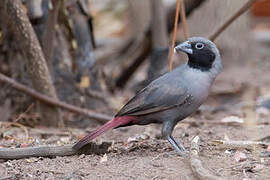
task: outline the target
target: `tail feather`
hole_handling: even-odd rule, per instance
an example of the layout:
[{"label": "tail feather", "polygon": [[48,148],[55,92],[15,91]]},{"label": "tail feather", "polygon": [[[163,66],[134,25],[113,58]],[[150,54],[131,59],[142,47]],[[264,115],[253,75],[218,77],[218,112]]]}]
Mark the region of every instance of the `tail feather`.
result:
[{"label": "tail feather", "polygon": [[122,117],[117,117],[108,122],[102,126],[98,128],[84,137],[72,147],[73,149],[77,151],[78,150],[100,135],[110,130],[119,126],[124,125],[130,122],[136,118],[132,116],[124,116]]}]

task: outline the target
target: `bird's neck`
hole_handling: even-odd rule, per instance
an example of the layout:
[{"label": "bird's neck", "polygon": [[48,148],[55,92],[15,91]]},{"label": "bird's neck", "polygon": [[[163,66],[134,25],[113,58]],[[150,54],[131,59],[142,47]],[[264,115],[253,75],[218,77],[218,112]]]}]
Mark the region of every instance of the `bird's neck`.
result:
[{"label": "bird's neck", "polygon": [[187,66],[188,64],[189,68],[191,68],[199,70],[205,72],[210,70],[211,69],[211,65],[210,67],[208,66],[202,66],[196,63],[191,62],[193,61],[188,61]]},{"label": "bird's neck", "polygon": [[216,58],[214,62],[211,66],[202,66],[199,64],[189,60],[186,65],[189,67],[187,68],[194,69],[192,70],[202,72],[208,74],[210,75],[208,76],[211,76],[214,80],[216,76],[220,73],[222,69],[222,65],[220,56],[219,56],[217,57]]}]

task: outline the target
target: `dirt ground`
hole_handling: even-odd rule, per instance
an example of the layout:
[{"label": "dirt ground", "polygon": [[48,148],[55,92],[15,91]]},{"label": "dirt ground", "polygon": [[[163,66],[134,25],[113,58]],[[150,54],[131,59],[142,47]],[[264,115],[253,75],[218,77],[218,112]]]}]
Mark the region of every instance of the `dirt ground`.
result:
[{"label": "dirt ground", "polygon": [[[189,161],[181,157],[174,151],[166,140],[158,139],[159,130],[152,126],[147,127],[133,127],[122,129],[112,131],[101,137],[96,141],[114,141],[115,143],[106,154],[80,155],[67,157],[45,158],[31,158],[19,160],[12,160],[0,163],[0,174],[2,178],[11,176],[11,179],[35,179],[196,179],[190,168]],[[200,157],[203,165],[213,173],[224,178],[233,179],[270,179],[270,157],[265,155],[266,149],[259,147],[255,147],[252,149],[238,149],[238,151],[245,153],[248,157],[242,162],[237,162],[234,156],[237,149],[222,148],[212,143],[213,140],[223,140],[225,136],[233,140],[247,140],[258,139],[268,136],[269,138],[270,125],[256,125],[251,128],[247,128],[240,124],[231,125],[217,124],[212,124],[211,120],[203,118],[202,115],[196,115],[196,119],[197,123],[190,124],[182,123],[177,126],[174,132],[174,136],[183,143],[186,148],[189,149],[191,139],[197,135],[201,138],[201,147]],[[59,136],[51,134],[42,144],[52,143],[57,144],[70,143],[75,140],[69,141],[72,137],[65,135]],[[215,114],[215,119],[219,119],[224,115],[219,115]],[[200,120],[205,120],[210,122],[200,123]],[[30,136],[38,139],[39,136],[33,137],[30,130]],[[136,134],[141,135],[132,139],[129,137],[135,137]],[[184,121],[192,120],[191,118]]]},{"label": "dirt ground", "polygon": [[[179,141],[189,150],[191,141],[196,135],[201,138],[199,155],[204,167],[214,174],[224,179],[246,180],[253,179],[270,179],[270,146],[266,147],[256,146],[249,148],[238,148],[224,147],[212,141],[217,140],[259,140],[270,143],[270,110],[255,107],[258,100],[269,94],[270,86],[270,75],[269,46],[265,49],[255,40],[246,39],[245,35],[232,37],[234,27],[231,32],[217,41],[221,51],[224,63],[224,70],[217,79],[208,100],[195,115],[178,124],[174,131],[174,137]],[[172,148],[166,140],[160,139],[160,127],[154,124],[144,127],[137,126],[118,129],[109,132],[94,141],[98,143],[105,142],[114,142],[106,153],[87,155],[78,155],[65,157],[45,158],[32,158],[4,161],[0,162],[0,180],[17,179],[63,179],[67,180],[94,179],[166,179],[172,180],[177,179],[190,180],[197,179],[196,175],[191,171],[189,160],[179,156]],[[62,130],[52,129],[47,129],[43,127],[27,128],[29,138],[25,138],[25,130],[19,127],[1,127],[1,134],[0,147],[11,147],[27,145],[60,145],[73,143],[84,134],[100,124],[93,124],[87,130],[67,128]],[[239,117],[244,122],[235,122],[225,123],[221,119],[231,116]],[[239,152],[246,157],[237,162],[237,156]],[[195,22],[192,18],[199,15],[195,12],[190,21]],[[191,28],[193,35],[198,31]],[[229,40],[233,41],[232,45],[228,45]],[[247,36],[251,37],[250,29]]]},{"label": "dirt ground", "polygon": [[[175,128],[174,135],[176,139],[182,142],[187,149],[189,149],[191,139],[197,135],[201,138],[200,151],[200,158],[204,167],[208,169],[213,173],[223,178],[234,179],[270,179],[270,163],[269,150],[262,147],[256,147],[249,149],[223,148],[218,145],[213,143],[213,140],[223,140],[227,138],[231,140],[259,140],[270,141],[270,124],[269,126],[270,115],[267,110],[255,109],[256,120],[251,126],[246,123],[221,123],[221,119],[228,117],[233,115],[246,120],[245,109],[241,103],[245,102],[246,90],[252,87],[256,89],[256,98],[263,96],[265,91],[270,89],[270,72],[263,68],[270,62],[262,61],[256,63],[256,68],[251,65],[236,65],[229,68],[225,67],[223,72],[219,77],[214,85],[212,93],[208,100],[193,117],[186,119]],[[172,148],[166,140],[160,139],[160,127],[154,125],[150,125],[146,127],[131,127],[114,130],[98,138],[95,142],[115,142],[106,154],[79,155],[67,157],[45,158],[32,158],[17,160],[9,160],[0,164],[0,178],[19,179],[196,179],[196,176],[191,172],[189,161],[179,156]],[[46,144],[51,144],[58,145],[71,143],[76,141],[76,137],[84,133],[84,131],[76,129],[52,130],[41,128],[28,128],[30,140],[33,145]],[[6,145],[10,140],[7,135],[13,136],[19,138],[10,142],[10,147],[17,143],[24,142],[24,130],[14,127],[5,130],[5,138],[0,141],[1,145]],[[241,162],[237,162],[235,156],[236,152],[243,152],[247,157]],[[87,128],[90,130],[98,125],[93,124],[93,127]]]}]

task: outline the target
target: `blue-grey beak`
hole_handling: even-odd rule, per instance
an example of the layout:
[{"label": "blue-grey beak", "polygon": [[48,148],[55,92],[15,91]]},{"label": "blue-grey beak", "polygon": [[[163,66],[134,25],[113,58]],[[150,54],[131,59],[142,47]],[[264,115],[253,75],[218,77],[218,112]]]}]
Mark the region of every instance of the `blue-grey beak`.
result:
[{"label": "blue-grey beak", "polygon": [[190,41],[186,41],[178,45],[174,48],[174,52],[179,52],[180,51],[184,52],[188,54],[193,54],[193,51],[190,43],[188,42]]}]

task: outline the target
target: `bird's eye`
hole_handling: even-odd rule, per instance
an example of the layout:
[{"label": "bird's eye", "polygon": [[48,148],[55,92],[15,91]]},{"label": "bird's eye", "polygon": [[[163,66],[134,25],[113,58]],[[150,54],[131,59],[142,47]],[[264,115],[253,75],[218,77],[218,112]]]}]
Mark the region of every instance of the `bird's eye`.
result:
[{"label": "bird's eye", "polygon": [[196,43],[195,47],[196,49],[200,49],[204,48],[204,44],[202,43]]}]

